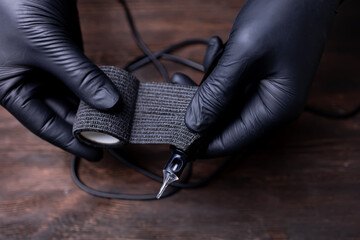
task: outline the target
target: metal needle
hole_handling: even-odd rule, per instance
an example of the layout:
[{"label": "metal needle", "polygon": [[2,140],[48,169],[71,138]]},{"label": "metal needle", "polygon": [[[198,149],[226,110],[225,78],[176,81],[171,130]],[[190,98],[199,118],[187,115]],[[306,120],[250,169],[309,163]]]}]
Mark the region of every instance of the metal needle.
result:
[{"label": "metal needle", "polygon": [[175,174],[170,172],[166,170],[163,170],[163,183],[161,188],[160,189],[159,193],[157,195],[157,199],[161,199],[160,198],[165,190],[169,184],[173,182],[178,180],[179,179]]}]

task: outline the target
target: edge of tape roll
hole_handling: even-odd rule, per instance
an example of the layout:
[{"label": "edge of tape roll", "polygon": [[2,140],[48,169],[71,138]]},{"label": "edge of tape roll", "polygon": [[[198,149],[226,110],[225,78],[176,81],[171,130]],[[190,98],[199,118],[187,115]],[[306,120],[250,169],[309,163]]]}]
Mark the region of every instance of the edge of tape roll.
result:
[{"label": "edge of tape roll", "polygon": [[82,136],[82,137],[88,140],[97,144],[112,145],[119,143],[120,140],[115,137],[105,133],[93,131],[87,130],[89,131],[83,131],[78,133]]}]

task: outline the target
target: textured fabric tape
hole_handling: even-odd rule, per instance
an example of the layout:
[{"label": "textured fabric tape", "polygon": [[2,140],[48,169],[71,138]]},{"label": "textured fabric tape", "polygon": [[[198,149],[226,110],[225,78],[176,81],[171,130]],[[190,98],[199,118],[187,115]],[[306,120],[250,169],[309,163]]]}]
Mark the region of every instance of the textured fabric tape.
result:
[{"label": "textured fabric tape", "polygon": [[[117,147],[122,146],[128,143],[141,144],[170,144],[182,150],[187,150],[190,145],[200,137],[198,133],[194,133],[187,128],[184,122],[184,118],[187,107],[198,87],[190,86],[186,86],[164,83],[145,83],[138,80],[132,75],[124,70],[113,67],[102,67],[102,69],[114,83],[121,95],[122,101],[119,107],[111,112],[100,112],[81,102],[76,116],[73,128],[74,135],[80,140],[86,143],[94,146],[109,147]],[[107,144],[90,141],[81,134],[83,132],[97,132],[107,134],[117,138],[119,142],[112,144]]]}]

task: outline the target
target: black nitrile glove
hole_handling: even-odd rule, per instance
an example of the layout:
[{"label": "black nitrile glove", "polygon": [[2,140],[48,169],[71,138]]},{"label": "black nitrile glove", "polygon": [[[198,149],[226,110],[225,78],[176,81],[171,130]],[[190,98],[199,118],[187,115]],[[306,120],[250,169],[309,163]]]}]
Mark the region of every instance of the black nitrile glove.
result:
[{"label": "black nitrile glove", "polygon": [[79,156],[83,157],[89,160],[98,160],[101,156],[102,152],[84,145],[74,138],[72,134],[72,122],[80,99],[100,110],[109,110],[119,101],[120,96],[111,82],[83,53],[81,36],[77,10],[75,0],[0,0],[0,90],[1,104],[24,125],[37,135],[51,143]]},{"label": "black nitrile glove", "polygon": [[322,54],[329,27],[335,15],[340,0],[249,0],[240,12],[235,21],[228,41],[220,59],[213,70],[201,85],[188,108],[185,121],[189,128],[199,132],[207,130],[218,133],[208,146],[205,155],[210,157],[229,154],[241,150],[249,144],[261,139],[279,126],[298,117],[303,110],[311,84]]}]

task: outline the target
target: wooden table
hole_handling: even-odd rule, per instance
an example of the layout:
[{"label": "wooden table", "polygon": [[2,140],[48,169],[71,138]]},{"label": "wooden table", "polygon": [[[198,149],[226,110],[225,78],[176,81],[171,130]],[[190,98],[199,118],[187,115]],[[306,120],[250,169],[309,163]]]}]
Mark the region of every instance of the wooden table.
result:
[{"label": "wooden table", "polygon": [[[77,188],[71,180],[69,169],[71,155],[39,139],[24,128],[6,110],[0,109],[0,239],[318,239],[360,239],[360,115],[347,120],[330,120],[305,113],[295,122],[287,126],[267,143],[259,147],[247,158],[240,157],[216,179],[202,189],[184,190],[172,197],[156,201],[128,201],[103,199],[91,196]],[[158,50],[171,44],[189,38],[218,36],[226,40],[235,16],[245,1],[188,0],[150,1],[134,0],[128,2],[142,36],[152,50]],[[311,105],[337,112],[350,110],[359,104],[360,94],[360,27],[359,2],[348,0],[341,8],[331,31],[327,46],[308,101]],[[141,53],[133,40],[120,5],[116,0],[78,0],[86,53],[96,64],[122,66]],[[105,159],[97,163],[83,162],[80,167],[81,178],[91,186],[102,190],[138,193],[155,193],[160,186],[126,167],[107,154]],[[144,146],[129,146],[127,152],[139,164],[159,174],[169,154],[167,146]],[[207,175],[221,163],[223,159],[196,161],[194,172],[196,180]],[[179,55],[201,62],[204,52],[204,46],[196,46],[179,52]],[[157,82],[161,78],[151,65],[135,73],[140,79]],[[165,62],[171,74],[177,71],[185,72],[198,81],[202,78],[200,74],[176,64]]]}]

